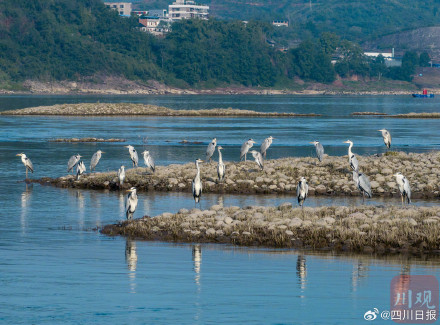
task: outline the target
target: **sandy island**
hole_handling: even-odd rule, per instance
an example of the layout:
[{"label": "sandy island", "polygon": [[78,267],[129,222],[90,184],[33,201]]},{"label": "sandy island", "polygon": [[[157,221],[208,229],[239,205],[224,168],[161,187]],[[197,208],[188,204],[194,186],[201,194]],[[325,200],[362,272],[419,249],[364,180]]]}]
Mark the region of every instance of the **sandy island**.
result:
[{"label": "sandy island", "polygon": [[285,203],[277,207],[252,206],[247,208],[214,206],[207,210],[191,209],[193,210],[181,209],[177,214],[165,213],[152,218],[147,217],[105,226],[100,231],[104,234],[113,236],[120,235],[138,239],[178,242],[197,242],[222,243],[251,246],[261,246],[281,248],[292,248],[386,254],[387,253],[405,253],[418,255],[424,253],[440,254],[440,207],[411,207],[407,208],[362,206],[358,207],[342,207],[292,208],[292,203]]},{"label": "sandy island", "polygon": [[[360,195],[352,180],[352,172],[349,168],[348,157],[326,156],[321,164],[316,158],[308,157],[292,157],[265,161],[265,167],[263,171],[259,170],[254,161],[240,162],[226,162],[226,178],[221,184],[217,180],[217,162],[201,164],[201,174],[204,193],[259,194],[272,193],[295,194],[298,181],[303,175],[309,182],[309,195],[348,196],[355,196]],[[440,198],[440,153],[434,152],[421,154],[397,152],[390,152],[380,156],[358,156],[361,171],[369,177],[371,184],[373,196],[390,197],[400,195],[393,174],[399,171],[409,179],[411,185],[413,198]],[[194,163],[157,166],[154,174],[142,167],[127,170],[124,188],[135,186],[140,191],[168,191],[191,192],[191,184],[196,172]],[[44,178],[30,180],[33,182],[69,188],[100,189],[118,190],[119,186],[116,171],[99,173],[85,174],[78,181],[74,176],[70,175],[57,178]]]},{"label": "sandy island", "polygon": [[230,108],[219,108],[196,110],[177,110],[153,105],[149,105],[126,103],[81,103],[79,104],[66,104],[47,106],[34,107],[0,112],[0,115],[44,115],[67,116],[171,116],[199,117],[208,116],[223,116],[238,117],[242,116],[249,117],[306,117],[321,116],[318,114],[306,114],[288,113],[266,112],[259,112],[251,110],[236,109]]}]

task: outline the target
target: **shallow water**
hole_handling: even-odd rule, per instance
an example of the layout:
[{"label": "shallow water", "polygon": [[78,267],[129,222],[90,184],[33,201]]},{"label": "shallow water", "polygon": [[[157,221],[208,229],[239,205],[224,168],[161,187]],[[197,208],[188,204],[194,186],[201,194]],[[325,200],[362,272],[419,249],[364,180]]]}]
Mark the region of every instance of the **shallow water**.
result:
[{"label": "shallow water", "polygon": [[[391,113],[414,111],[434,111],[436,101],[417,101],[404,97],[191,96],[107,97],[26,96],[0,97],[0,109],[80,101],[129,101],[150,103],[176,108],[234,107],[270,111],[285,111],[326,113],[324,117],[303,119],[127,118],[0,117],[0,231],[0,306],[0,322],[7,324],[111,323],[180,324],[233,323],[310,324],[323,323],[346,324],[361,323],[365,312],[375,307],[380,310],[389,309],[389,285],[393,276],[401,274],[424,274],[439,275],[439,260],[431,257],[407,258],[402,256],[379,258],[365,256],[331,255],[285,250],[258,249],[220,245],[181,245],[157,242],[131,241],[99,235],[94,228],[123,219],[124,200],[118,192],[63,189],[23,183],[24,169],[16,153],[23,151],[33,160],[36,170],[33,177],[64,175],[68,158],[77,151],[89,159],[97,147],[107,152],[96,170],[116,169],[122,163],[129,165],[127,150],[122,143],[88,144],[50,143],[49,139],[61,137],[84,137],[88,136],[124,138],[141,149],[143,138],[148,137],[146,145],[156,158],[157,164],[183,163],[204,155],[205,145],[182,145],[178,143],[181,139],[209,141],[214,135],[225,148],[225,159],[236,160],[241,141],[251,136],[259,141],[269,134],[279,138],[269,152],[271,158],[293,155],[311,155],[313,151],[306,142],[316,137],[326,143],[333,154],[345,154],[347,148],[338,142],[350,137],[358,147],[356,152],[383,152],[383,145],[378,128],[388,126],[399,149],[421,151],[438,149],[440,120],[397,120],[374,118],[352,118],[347,115],[352,111],[384,111]],[[181,208],[192,208],[194,203],[189,193],[141,193],[136,217],[176,211]],[[284,202],[296,203],[292,196],[203,195],[202,208],[206,209],[215,204],[244,206],[249,205],[277,205]],[[307,206],[360,204],[361,198],[311,198],[306,201]],[[373,199],[366,204],[384,205],[399,204],[399,200]],[[434,205],[439,201],[417,201],[416,205]]]}]

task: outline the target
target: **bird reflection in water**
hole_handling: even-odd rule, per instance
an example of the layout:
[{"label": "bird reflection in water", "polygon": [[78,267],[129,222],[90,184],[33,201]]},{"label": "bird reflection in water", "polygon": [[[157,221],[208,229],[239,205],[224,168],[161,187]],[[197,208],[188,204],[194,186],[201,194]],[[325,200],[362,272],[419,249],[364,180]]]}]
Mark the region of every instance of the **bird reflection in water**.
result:
[{"label": "bird reflection in water", "polygon": [[[298,255],[297,259],[296,268],[296,272],[299,282],[301,290],[303,291],[306,289],[307,277],[307,273],[306,260],[305,256],[301,255]],[[303,296],[300,297],[303,298]]]},{"label": "bird reflection in water", "polygon": [[82,229],[84,228],[84,221],[85,201],[83,193],[81,190],[77,190],[75,194],[76,194],[77,201],[78,203],[79,221],[79,228]]},{"label": "bird reflection in water", "polygon": [[218,203],[217,203],[219,206],[224,207],[224,199],[223,195],[219,195],[221,196],[218,196]]},{"label": "bird reflection in water", "polygon": [[130,293],[136,293],[136,276],[137,258],[138,260],[136,249],[136,242],[132,240],[127,238],[126,242],[125,251],[125,258],[129,272],[128,275],[129,275],[130,287]]},{"label": "bird reflection in water", "polygon": [[354,292],[358,290],[357,289],[361,281],[367,278],[367,275],[369,268],[368,262],[363,261],[358,259],[357,263],[353,263],[353,268],[351,278],[352,291]]},{"label": "bird reflection in water", "polygon": [[121,191],[119,193],[119,212],[120,210],[119,214],[120,216],[124,216],[124,220],[125,218],[125,192]]},{"label": "bird reflection in water", "polygon": [[33,184],[27,184],[26,182],[25,189],[21,195],[21,209],[20,222],[23,235],[26,231],[27,225],[27,219],[28,209],[32,195],[33,188]]},{"label": "bird reflection in water", "polygon": [[197,284],[199,290],[200,288],[200,274],[202,257],[202,253],[200,244],[197,244],[192,247],[192,259],[194,264],[195,280],[196,285]]}]

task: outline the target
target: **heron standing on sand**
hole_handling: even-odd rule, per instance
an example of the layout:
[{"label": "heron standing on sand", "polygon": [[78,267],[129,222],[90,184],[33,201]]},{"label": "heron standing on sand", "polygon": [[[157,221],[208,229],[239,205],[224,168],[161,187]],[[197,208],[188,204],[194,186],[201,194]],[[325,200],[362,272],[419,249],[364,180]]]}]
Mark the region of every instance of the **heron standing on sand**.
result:
[{"label": "heron standing on sand", "polygon": [[28,179],[28,171],[32,171],[30,172],[33,173],[34,169],[33,165],[30,159],[23,153],[20,153],[15,156],[20,156],[21,158],[21,160],[24,165],[26,169],[26,179]]},{"label": "heron standing on sand", "polygon": [[219,182],[223,181],[225,176],[225,164],[223,163],[221,150],[224,148],[221,146],[217,146],[219,158],[218,163],[218,169],[217,167]]},{"label": "heron standing on sand", "polygon": [[242,160],[244,156],[244,159],[246,162],[247,154],[250,148],[252,148],[253,144],[257,143],[252,139],[250,139],[244,143],[241,148],[240,156],[240,160]]},{"label": "heron standing on sand", "polygon": [[127,197],[126,204],[126,218],[127,220],[131,220],[133,219],[133,215],[136,209],[138,203],[137,192],[136,188],[135,187],[131,187],[127,192],[129,193]]},{"label": "heron standing on sand", "polygon": [[365,197],[366,195],[369,199],[370,198],[372,197],[372,193],[371,186],[370,182],[368,178],[365,174],[357,172],[358,171],[353,171],[353,180],[355,184],[361,193],[362,194],[363,202],[364,204]]},{"label": "heron standing on sand", "polygon": [[321,143],[320,142],[315,140],[315,141],[309,143],[314,144],[316,150],[316,154],[318,158],[319,162],[322,162],[323,157],[324,153],[324,149]]},{"label": "heron standing on sand", "polygon": [[353,147],[353,143],[351,140],[348,140],[343,142],[343,143],[347,143],[349,144],[348,153],[350,166],[354,171],[358,172],[359,170],[359,165],[358,161],[356,157],[352,152],[351,148]]},{"label": "heron standing on sand", "polygon": [[81,175],[86,171],[86,167],[83,161],[81,160],[77,165],[77,170],[76,168],[77,176],[77,180],[79,180]]},{"label": "heron standing on sand", "polygon": [[377,130],[379,131],[383,134],[382,135],[384,143],[389,150],[391,146],[391,136],[388,130],[384,129],[380,129],[382,130]]},{"label": "heron standing on sand", "polygon": [[98,149],[98,151],[94,153],[91,159],[90,168],[90,170],[92,173],[99,162],[103,153],[106,153]]},{"label": "heron standing on sand", "polygon": [[123,164],[118,171],[118,177],[120,186],[122,186],[124,182],[125,178],[125,167]]},{"label": "heron standing on sand", "polygon": [[200,200],[202,192],[202,184],[200,176],[200,170],[199,163],[203,163],[203,160],[199,159],[197,159],[196,158],[195,163],[197,170],[197,172],[195,177],[192,182],[192,191],[195,202],[195,204],[200,203]]},{"label": "heron standing on sand", "polygon": [[153,158],[150,154],[149,151],[146,150],[142,152],[145,165],[152,170],[153,174],[155,171],[155,162]]},{"label": "heron standing on sand", "polygon": [[133,164],[133,167],[138,167],[138,156],[137,152],[133,146],[129,145],[128,146],[124,146],[129,149],[130,158]]},{"label": "heron standing on sand", "polygon": [[70,158],[67,165],[67,172],[69,172],[79,163],[81,156],[78,154],[75,155],[70,157]]},{"label": "heron standing on sand", "polygon": [[215,151],[215,148],[217,144],[217,141],[215,137],[208,146],[208,147],[206,151],[206,161],[212,162],[212,157]]},{"label": "heron standing on sand", "polygon": [[308,184],[305,178],[306,177],[301,177],[301,178],[297,186],[297,193],[298,204],[303,208],[304,201],[305,201],[308,195]]},{"label": "heron standing on sand", "polygon": [[409,182],[407,178],[399,172],[395,174],[394,175],[392,175],[396,177],[396,181],[398,185],[401,196],[402,202],[402,206],[404,206],[404,204],[405,200],[407,204],[411,204],[411,190]]},{"label": "heron standing on sand", "polygon": [[262,171],[264,168],[264,164],[263,157],[261,153],[255,150],[252,150],[251,153],[255,160],[255,161]]},{"label": "heron standing on sand", "polygon": [[269,137],[265,139],[261,145],[260,150],[260,151],[264,158],[266,158],[266,153],[268,149],[271,145],[273,141],[274,137],[270,136]]}]

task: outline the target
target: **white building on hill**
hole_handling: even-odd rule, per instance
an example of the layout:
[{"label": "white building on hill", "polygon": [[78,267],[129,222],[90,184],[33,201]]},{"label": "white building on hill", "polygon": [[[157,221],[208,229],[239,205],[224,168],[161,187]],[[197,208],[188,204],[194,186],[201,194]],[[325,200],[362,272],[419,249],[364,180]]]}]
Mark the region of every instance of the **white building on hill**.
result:
[{"label": "white building on hill", "polygon": [[176,0],[173,4],[169,5],[168,15],[171,20],[176,20],[196,18],[201,19],[208,19],[209,6],[205,5],[198,4],[191,0]]}]

